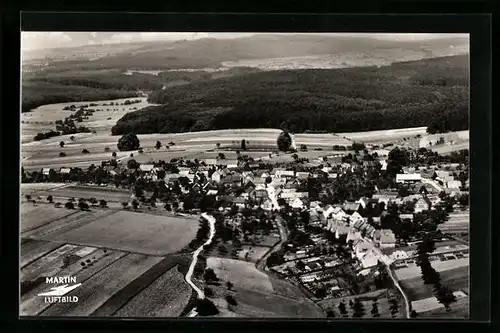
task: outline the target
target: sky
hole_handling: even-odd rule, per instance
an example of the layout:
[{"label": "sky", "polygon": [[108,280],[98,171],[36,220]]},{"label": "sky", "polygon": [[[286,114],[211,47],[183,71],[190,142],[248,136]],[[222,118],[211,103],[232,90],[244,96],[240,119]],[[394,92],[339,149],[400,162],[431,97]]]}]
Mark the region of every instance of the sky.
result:
[{"label": "sky", "polygon": [[[258,33],[193,33],[171,32],[22,32],[21,36],[22,40],[22,49],[26,51],[48,49],[60,47],[74,47],[87,45],[108,44],[130,42],[163,41],[190,40],[202,38],[234,38],[249,37]],[[402,34],[394,33],[324,33],[320,35],[332,35],[357,37],[369,37],[386,40],[399,40],[403,41],[414,40],[424,40],[456,36],[460,36],[467,37],[467,34],[449,34],[427,33],[406,33]],[[269,32],[265,34],[271,35]]]}]

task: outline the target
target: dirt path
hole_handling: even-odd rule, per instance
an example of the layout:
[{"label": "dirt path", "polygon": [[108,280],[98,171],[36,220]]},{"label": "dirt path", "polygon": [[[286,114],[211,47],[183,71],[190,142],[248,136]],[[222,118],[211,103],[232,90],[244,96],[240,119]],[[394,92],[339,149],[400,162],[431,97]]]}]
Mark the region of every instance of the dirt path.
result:
[{"label": "dirt path", "polygon": [[208,240],[197,249],[193,253],[193,259],[190,266],[188,271],[185,277],[186,282],[190,285],[192,289],[196,291],[199,299],[205,299],[205,293],[193,283],[192,278],[193,272],[198,259],[198,255],[200,254],[203,249],[205,245],[209,245],[212,241],[215,234],[215,218],[203,212],[202,217],[204,218],[209,222],[210,230],[209,236]]}]

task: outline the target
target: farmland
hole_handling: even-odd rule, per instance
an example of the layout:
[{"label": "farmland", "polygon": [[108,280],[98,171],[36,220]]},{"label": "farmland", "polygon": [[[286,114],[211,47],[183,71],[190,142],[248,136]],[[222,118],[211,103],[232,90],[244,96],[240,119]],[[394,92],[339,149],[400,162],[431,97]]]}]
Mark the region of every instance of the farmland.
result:
[{"label": "farmland", "polygon": [[50,205],[39,205],[35,207],[31,204],[26,203],[21,205],[21,232],[25,232],[34,229],[38,228],[50,222],[70,215],[74,213],[74,212],[69,211],[62,209],[55,208]]},{"label": "farmland", "polygon": [[[468,294],[469,290],[469,266],[465,266],[439,272],[441,277],[441,282],[447,286],[453,291],[457,291],[461,290]],[[400,282],[402,287],[410,300],[417,300],[433,296],[433,285],[425,285],[420,276],[409,279],[403,280]]]},{"label": "farmland", "polygon": [[129,201],[131,197],[130,191],[117,189],[113,187],[109,187],[83,186],[78,186],[72,185],[54,189],[49,191],[42,191],[37,194],[44,196],[51,195],[55,198],[61,197],[62,198],[72,198],[72,197],[76,199],[83,198],[87,199],[93,197],[97,199],[103,199],[107,201],[113,201],[118,202]]},{"label": "farmland", "polygon": [[66,242],[85,245],[118,249],[124,251],[128,251],[153,255],[165,255],[179,251],[183,248],[195,237],[198,226],[198,221],[190,219],[170,218],[161,216],[149,215],[146,219],[144,214],[133,212],[118,211],[91,222],[79,227],[73,228],[57,235],[50,235],[49,238],[53,241],[66,243]]},{"label": "farmland", "polygon": [[166,272],[131,300],[123,307],[116,312],[113,316],[124,317],[175,317],[179,316],[184,308],[188,303],[192,291],[190,287],[185,281],[182,273],[180,273],[177,266]]}]

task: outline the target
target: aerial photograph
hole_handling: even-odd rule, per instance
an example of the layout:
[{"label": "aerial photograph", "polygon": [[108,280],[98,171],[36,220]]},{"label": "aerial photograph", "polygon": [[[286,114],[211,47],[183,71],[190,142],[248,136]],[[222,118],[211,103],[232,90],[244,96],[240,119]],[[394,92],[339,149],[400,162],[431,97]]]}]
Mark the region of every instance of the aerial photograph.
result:
[{"label": "aerial photograph", "polygon": [[22,31],[21,36],[20,231],[20,259],[19,313],[21,317],[186,318],[311,318],[379,320],[469,319],[469,35],[428,33],[309,33],[53,32]]}]

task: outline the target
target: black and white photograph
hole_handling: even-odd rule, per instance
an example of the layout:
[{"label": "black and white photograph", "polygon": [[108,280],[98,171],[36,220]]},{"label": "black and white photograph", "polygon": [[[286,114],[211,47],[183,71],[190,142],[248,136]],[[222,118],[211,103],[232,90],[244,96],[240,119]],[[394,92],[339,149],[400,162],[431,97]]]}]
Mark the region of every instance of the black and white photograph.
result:
[{"label": "black and white photograph", "polygon": [[20,317],[179,318],[326,318],[334,320],[470,319],[469,282],[469,111],[470,77],[469,34],[449,33],[189,32],[21,31],[20,226],[19,291]]}]

